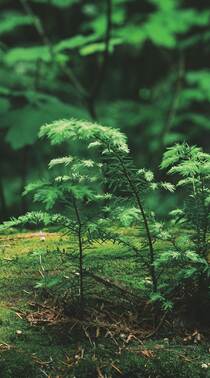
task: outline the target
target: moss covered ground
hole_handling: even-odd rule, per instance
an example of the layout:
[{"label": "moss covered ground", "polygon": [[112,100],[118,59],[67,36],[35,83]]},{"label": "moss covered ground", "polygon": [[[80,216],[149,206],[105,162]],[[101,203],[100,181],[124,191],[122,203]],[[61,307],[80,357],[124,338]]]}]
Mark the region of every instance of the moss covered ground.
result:
[{"label": "moss covered ground", "polygon": [[[133,304],[129,302],[129,298],[124,299],[122,292],[116,288],[110,288],[91,278],[86,278],[85,287],[88,304],[81,319],[77,305],[78,288],[76,249],[75,241],[62,236],[56,232],[41,234],[34,232],[4,235],[0,236],[0,378],[61,377],[92,378],[124,377],[128,378],[143,377],[187,377],[191,378],[210,377],[210,347],[207,334],[194,329],[178,326],[176,334],[172,331],[171,324],[166,323],[162,330],[148,337],[152,330],[150,322],[143,318],[144,314],[141,310],[139,317],[133,310]],[[96,245],[86,252],[85,267],[91,266],[99,276],[112,279],[133,290],[141,290],[141,281],[139,277],[139,265],[135,257],[125,249],[111,243]]]}]

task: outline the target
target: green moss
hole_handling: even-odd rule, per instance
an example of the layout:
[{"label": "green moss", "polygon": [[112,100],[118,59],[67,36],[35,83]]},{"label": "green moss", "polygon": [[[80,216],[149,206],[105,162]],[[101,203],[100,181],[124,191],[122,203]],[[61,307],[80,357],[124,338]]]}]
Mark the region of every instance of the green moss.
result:
[{"label": "green moss", "polygon": [[96,378],[98,377],[97,368],[96,362],[91,359],[84,359],[75,367],[73,371],[76,378]]},{"label": "green moss", "polygon": [[[152,377],[165,378],[206,378],[207,374],[206,370],[201,368],[200,364],[192,362],[190,364],[188,358],[184,359],[180,357],[180,353],[161,351],[156,356],[148,358],[131,353],[124,353],[121,357],[119,363],[120,368],[122,372],[121,377],[124,378],[148,378]],[[120,375],[115,374],[114,376],[118,377]]]},{"label": "green moss", "polygon": [[24,378],[35,377],[33,378],[43,377],[43,374],[34,363],[31,359],[27,358],[29,357],[24,354],[25,353],[15,351],[6,351],[0,354],[0,377],[3,378]]},{"label": "green moss", "polygon": [[[0,357],[0,378],[35,378],[44,376],[43,369],[46,374],[53,377],[57,375],[68,378],[74,377],[79,378],[98,377],[97,366],[106,376],[130,378],[142,377],[177,378],[208,378],[208,370],[201,367],[202,363],[208,363],[208,347],[195,346],[193,351],[182,346],[177,349],[172,347],[169,353],[165,347],[158,352],[155,347],[156,342],[147,341],[143,347],[154,350],[154,356],[150,358],[143,357],[140,352],[134,353],[124,352],[119,357],[118,346],[111,337],[105,337],[105,332],[101,332],[99,337],[95,339],[95,330],[89,330],[91,338],[95,341],[95,346],[90,343],[82,328],[73,327],[72,330],[70,325],[50,327],[44,326],[32,326],[23,318],[18,317],[16,313],[23,311],[33,311],[30,302],[43,300],[39,291],[35,291],[34,286],[40,278],[40,254],[46,275],[53,276],[64,272],[67,276],[72,268],[72,263],[66,252],[69,252],[69,248],[75,247],[74,240],[61,239],[59,234],[48,235],[46,242],[41,242],[37,235],[25,234],[11,235],[0,238],[1,245],[0,252],[0,333]],[[139,287],[139,265],[134,260],[134,256],[127,250],[106,242],[103,246],[95,245],[93,249],[88,251],[85,261],[86,266],[93,265],[94,269],[106,276],[123,280],[125,284],[135,288]],[[86,294],[93,300],[89,300],[90,306],[95,307],[94,296],[101,296],[116,303],[120,301],[118,294],[90,280],[86,284]],[[62,299],[62,288],[51,288],[50,294],[57,299]],[[84,357],[75,366],[75,356],[80,348],[84,349]],[[72,315],[73,307],[72,301],[67,309]],[[121,374],[113,368],[113,364],[123,373]],[[62,254],[58,251],[58,247],[65,250]],[[21,330],[21,334],[17,335],[17,330]],[[122,343],[119,337],[118,344]],[[48,365],[43,363],[51,361]],[[137,349],[142,345],[137,345]],[[35,293],[38,297],[34,298]]]}]

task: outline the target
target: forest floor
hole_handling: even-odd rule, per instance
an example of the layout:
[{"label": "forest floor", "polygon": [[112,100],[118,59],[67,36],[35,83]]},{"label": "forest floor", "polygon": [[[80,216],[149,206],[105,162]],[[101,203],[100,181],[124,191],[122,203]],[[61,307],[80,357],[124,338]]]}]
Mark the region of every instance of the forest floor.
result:
[{"label": "forest floor", "polygon": [[[78,277],[76,265],[77,258],[74,240],[68,239],[55,232],[41,234],[33,232],[27,233],[3,235],[0,238],[0,377],[7,378],[60,377],[91,378],[120,377],[124,378],[157,377],[187,377],[191,378],[210,377],[210,345],[207,331],[183,324],[177,320],[162,319],[157,328],[153,327],[152,320],[147,317],[141,302],[137,304],[134,299],[137,291],[141,289],[139,281],[139,264],[129,251],[112,243],[94,246],[86,252],[85,264],[87,271],[85,279],[85,294],[88,301],[83,314],[76,301],[71,301],[78,296]],[[70,257],[69,248],[75,250]],[[91,267],[91,273],[87,270]],[[91,275],[92,269],[95,275]]]}]

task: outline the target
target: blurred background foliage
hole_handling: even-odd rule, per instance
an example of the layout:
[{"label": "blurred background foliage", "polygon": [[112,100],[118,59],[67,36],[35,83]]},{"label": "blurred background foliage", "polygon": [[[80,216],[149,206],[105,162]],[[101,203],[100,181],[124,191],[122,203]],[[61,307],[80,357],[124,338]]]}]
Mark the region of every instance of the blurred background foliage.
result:
[{"label": "blurred background foliage", "polygon": [[[202,146],[209,151],[210,119],[210,69],[209,65],[210,47],[210,3],[204,0],[46,0],[0,0],[0,211],[1,220],[23,212],[30,206],[21,194],[25,185],[29,180],[42,177],[46,161],[53,155],[47,144],[38,140],[38,130],[42,124],[56,119],[73,117],[98,121],[103,124],[118,127],[127,134],[130,148],[137,164],[154,170],[159,175],[158,167],[165,147],[179,141],[185,140]],[[166,213],[169,205],[166,197],[159,212]]]}]

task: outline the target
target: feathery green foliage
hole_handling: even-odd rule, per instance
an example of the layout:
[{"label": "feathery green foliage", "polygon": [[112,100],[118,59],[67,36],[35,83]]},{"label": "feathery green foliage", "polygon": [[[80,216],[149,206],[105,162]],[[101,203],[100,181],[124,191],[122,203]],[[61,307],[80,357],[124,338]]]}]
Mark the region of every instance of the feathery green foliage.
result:
[{"label": "feathery green foliage", "polygon": [[[52,124],[41,127],[40,136],[47,135],[54,144],[66,141],[76,140],[85,141],[88,147],[97,151],[98,160],[102,165],[102,169],[106,185],[112,196],[111,206],[105,207],[109,219],[99,220],[100,228],[101,238],[107,238],[129,247],[141,258],[141,253],[146,250],[145,268],[147,269],[151,282],[150,291],[151,299],[153,294],[158,292],[158,278],[160,273],[155,264],[156,258],[155,243],[157,231],[155,228],[156,222],[151,209],[147,208],[146,201],[151,192],[162,188],[172,193],[175,189],[171,183],[163,182],[155,183],[153,174],[150,170],[138,169],[133,162],[129,154],[125,136],[117,130],[109,128],[93,123],[82,121],[73,120],[56,121]],[[121,236],[111,230],[113,222],[117,223],[122,226],[137,226],[139,233],[139,246],[134,245],[128,238]],[[161,294],[156,299],[161,301],[166,306],[165,298]],[[68,158],[65,163],[68,164]]]},{"label": "feathery green foliage", "polygon": [[[169,174],[176,175],[177,180],[176,185],[177,189],[181,189],[185,194],[183,208],[170,212],[175,224],[181,224],[184,229],[184,233],[188,233],[181,238],[171,234],[169,238],[173,246],[175,255],[173,257],[178,263],[182,265],[177,275],[178,282],[187,280],[191,280],[190,291],[195,284],[195,290],[201,297],[207,300],[209,294],[210,272],[209,262],[208,257],[210,244],[208,238],[210,230],[210,172],[210,154],[203,152],[202,148],[195,146],[190,146],[185,143],[183,144],[178,144],[170,148],[165,152],[161,166],[162,168],[167,169]],[[171,255],[169,253],[165,260],[166,263],[170,262]],[[165,259],[163,254],[162,259]]]},{"label": "feathery green foliage", "polygon": [[[51,177],[27,185],[24,194],[32,194],[34,201],[40,203],[46,212],[33,212],[7,222],[2,227],[6,227],[35,224],[40,224],[45,226],[56,225],[64,229],[66,233],[72,234],[76,236],[78,244],[80,282],[80,301],[83,306],[84,302],[83,269],[84,250],[96,239],[98,226],[97,219],[103,216],[103,203],[111,198],[109,194],[103,193],[102,188],[103,179],[102,170],[102,164],[90,159],[80,159],[76,156],[68,156],[52,159],[49,163],[49,170],[52,170]],[[126,146],[124,137],[118,131],[109,129],[109,136],[104,136],[103,132],[107,129],[100,126],[78,122],[78,128],[75,120],[69,122],[53,123],[52,127],[49,125],[42,127],[40,135],[48,137],[52,143],[62,143],[66,138],[84,140],[92,140],[97,135],[102,135],[105,140],[109,137],[109,141],[120,150]],[[57,209],[62,209],[62,212],[57,213]],[[116,137],[116,141],[113,137]]]}]

